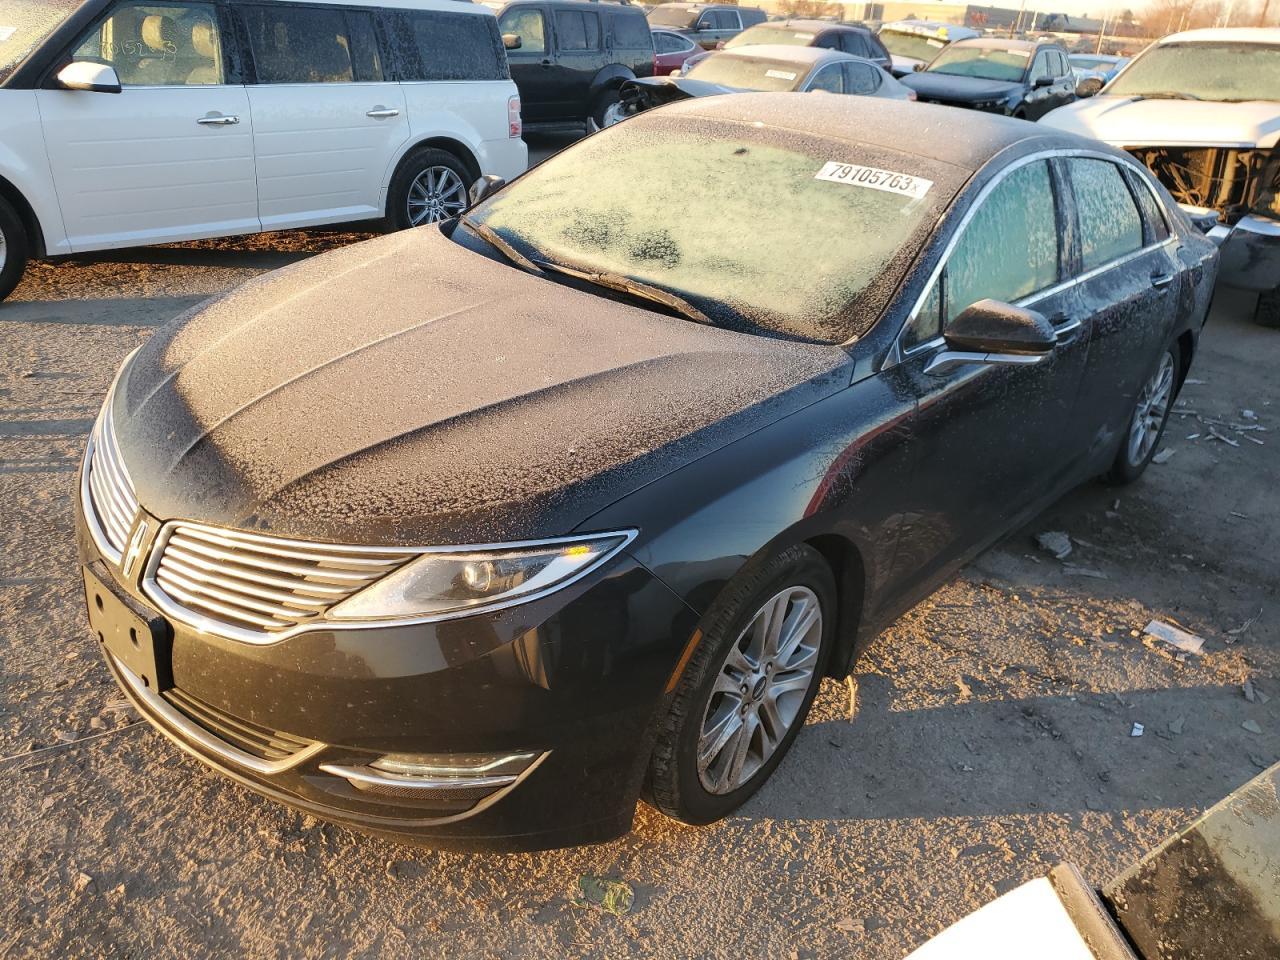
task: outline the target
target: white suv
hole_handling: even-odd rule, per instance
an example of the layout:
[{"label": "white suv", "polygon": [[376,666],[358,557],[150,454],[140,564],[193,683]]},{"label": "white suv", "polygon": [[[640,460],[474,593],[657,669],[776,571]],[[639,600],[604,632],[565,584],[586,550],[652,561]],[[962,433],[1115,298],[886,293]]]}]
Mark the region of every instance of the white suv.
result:
[{"label": "white suv", "polygon": [[341,4],[270,0],[5,0],[0,6],[0,300],[16,286],[28,258],[378,218],[399,229],[450,217],[465,209],[468,185],[485,174],[511,179],[527,167],[518,100],[493,11],[463,0],[347,0]]}]

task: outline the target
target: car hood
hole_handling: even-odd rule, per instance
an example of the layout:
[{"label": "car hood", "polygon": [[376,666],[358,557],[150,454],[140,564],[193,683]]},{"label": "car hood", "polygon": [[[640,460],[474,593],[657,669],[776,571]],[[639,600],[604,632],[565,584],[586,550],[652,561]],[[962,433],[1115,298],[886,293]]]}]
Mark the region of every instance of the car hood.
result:
[{"label": "car hood", "polygon": [[732,87],[684,77],[661,76],[657,77],[638,78],[625,82],[622,86],[620,92],[623,97],[630,91],[642,96],[654,106],[669,102],[692,98],[742,92],[749,92],[742,88]]},{"label": "car hood", "polygon": [[915,90],[920,96],[928,99],[960,103],[973,103],[1002,99],[1022,87],[1021,83],[951,75],[925,71],[910,74],[901,78],[901,82]]},{"label": "car hood", "polygon": [[1274,146],[1280,138],[1280,104],[1270,101],[1256,101],[1230,104],[1170,99],[1145,99],[1104,94],[1080,100],[1050,112],[1039,122],[1070,132],[1092,137],[1119,146],[1168,145],[1245,146]]},{"label": "car hood", "polygon": [[133,360],[116,389],[113,414],[119,445],[142,506],[163,520],[179,518],[304,538],[365,543],[412,544],[497,542],[562,534],[628,492],[848,384],[848,354],[839,347],[775,340],[696,324],[562,286],[465,249],[431,227],[357,244],[259,278],[158,331]]}]

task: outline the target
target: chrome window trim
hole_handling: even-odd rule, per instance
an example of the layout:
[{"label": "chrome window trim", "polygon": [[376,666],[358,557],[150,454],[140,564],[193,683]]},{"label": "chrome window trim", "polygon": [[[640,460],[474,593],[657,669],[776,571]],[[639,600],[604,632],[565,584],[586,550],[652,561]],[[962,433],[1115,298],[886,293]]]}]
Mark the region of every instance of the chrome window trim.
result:
[{"label": "chrome window trim", "polygon": [[[501,543],[431,546],[385,547],[356,547],[362,551],[396,554],[415,554],[396,570],[429,555],[514,550],[561,545],[618,536],[622,540],[593,563],[564,580],[537,591],[490,604],[433,614],[396,618],[349,620],[327,619],[324,615],[279,631],[260,631],[237,627],[189,609],[168,596],[157,581],[157,572],[168,540],[180,526],[201,526],[217,531],[218,527],[181,520],[170,520],[162,526],[151,548],[141,583],[142,592],[167,617],[200,633],[258,646],[269,646],[308,632],[359,630],[400,627],[443,622],[492,613],[541,599],[569,587],[607,564],[635,540],[639,531],[633,529]],[[236,536],[261,542],[265,548],[288,546],[297,548],[316,547],[317,543],[234,530]],[[354,546],[349,544],[323,543],[325,547],[338,548]],[[361,588],[371,587],[383,578],[378,578]]]},{"label": "chrome window trim", "polygon": [[[893,346],[883,369],[888,369],[908,357],[943,344],[945,339],[940,335],[906,349],[902,341],[932,292],[955,249],[975,215],[990,195],[1011,173],[1031,163],[1059,158],[1088,158],[1105,160],[1117,165],[1124,164],[1149,177],[1149,171],[1135,160],[1130,160],[1087,148],[1058,148],[1037,152],[1018,159],[1004,168],[982,188],[962,217],[948,240],[938,261],[893,341]],[[1171,228],[1169,237],[1155,244],[1148,245],[1019,299],[1014,305],[1024,307],[1086,281],[1104,272],[1145,254],[1175,242],[1178,234]],[[1167,208],[1157,192],[1152,193],[1168,223],[1172,224]]]}]

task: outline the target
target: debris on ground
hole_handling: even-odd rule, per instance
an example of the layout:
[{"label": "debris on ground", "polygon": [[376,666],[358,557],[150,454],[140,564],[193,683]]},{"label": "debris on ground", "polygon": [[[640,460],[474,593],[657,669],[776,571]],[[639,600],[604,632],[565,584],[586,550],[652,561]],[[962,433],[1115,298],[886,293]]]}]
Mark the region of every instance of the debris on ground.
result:
[{"label": "debris on ground", "polygon": [[850,917],[846,917],[837,921],[834,925],[835,929],[847,933],[856,933],[860,934],[865,932],[865,924],[863,920]]},{"label": "debris on ground", "polygon": [[1251,703],[1256,702],[1257,698],[1255,690],[1251,679],[1246,679],[1241,688],[1243,695],[1247,702]]},{"label": "debris on ground", "polygon": [[1241,724],[1242,728],[1251,733],[1259,736],[1262,732],[1262,729],[1256,721],[1251,719],[1245,721]]},{"label": "debris on ground", "polygon": [[1067,533],[1060,531],[1047,531],[1036,535],[1035,539],[1039,548],[1059,560],[1063,560],[1071,554],[1073,548],[1071,540]]},{"label": "debris on ground", "polygon": [[634,891],[628,884],[608,879],[591,874],[583,874],[578,877],[577,890],[570,900],[572,906],[595,908],[617,916],[621,916],[629,913],[634,902]]},{"label": "debris on ground", "polygon": [[1145,729],[1144,724],[1138,722],[1134,722],[1131,729],[1130,734],[1131,737],[1139,737],[1143,736]]},{"label": "debris on ground", "polygon": [[1064,564],[1063,570],[1067,575],[1084,577],[1103,580],[1111,579],[1109,575],[1096,569],[1084,567],[1072,564]]},{"label": "debris on ground", "polygon": [[1169,722],[1168,727],[1171,734],[1177,735],[1181,735],[1184,729],[1185,717],[1179,717]]},{"label": "debris on ground", "polygon": [[1263,611],[1260,606],[1258,613],[1244,621],[1239,627],[1228,629],[1227,634],[1232,637],[1237,637],[1242,635],[1250,629],[1260,618]]},{"label": "debris on ground", "polygon": [[1208,430],[1210,437],[1225,443],[1233,447],[1239,447],[1239,442],[1224,435],[1218,431],[1213,427],[1209,427]]},{"label": "debris on ground", "polygon": [[1257,416],[1256,412],[1250,409],[1242,409],[1241,414],[1242,418],[1246,420],[1257,420]]},{"label": "debris on ground", "polygon": [[1152,458],[1152,463],[1159,464],[1167,463],[1176,453],[1175,449],[1166,447],[1155,454]]},{"label": "debris on ground", "polygon": [[1259,769],[1266,769],[1270,766],[1265,759],[1256,754],[1249,754],[1250,762]]},{"label": "debris on ground", "polygon": [[1177,627],[1162,621],[1151,620],[1144,629],[1145,634],[1165,642],[1184,653],[1195,654],[1201,654],[1204,642],[1203,638]]},{"label": "debris on ground", "polygon": [[73,887],[76,893],[83,893],[87,890],[91,891],[90,889],[93,884],[93,879],[89,874],[82,872],[78,872],[73,881]]}]

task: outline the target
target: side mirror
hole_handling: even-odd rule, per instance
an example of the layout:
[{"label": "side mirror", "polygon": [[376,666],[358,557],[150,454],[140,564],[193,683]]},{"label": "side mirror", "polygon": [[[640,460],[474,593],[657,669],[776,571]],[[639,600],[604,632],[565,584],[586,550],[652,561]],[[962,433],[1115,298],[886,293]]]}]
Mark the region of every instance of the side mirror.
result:
[{"label": "side mirror", "polygon": [[913,72],[923,72],[926,68],[926,64],[922,62],[918,62],[913,64],[912,69]]},{"label": "side mirror", "polygon": [[474,206],[507,184],[505,179],[497,175],[489,174],[481,177],[474,182],[469,190],[469,206]]},{"label": "side mirror", "polygon": [[1103,88],[1104,82],[1102,78],[1095,76],[1082,78],[1076,85],[1076,95],[1081,98],[1086,98],[1094,96]]},{"label": "side mirror", "polygon": [[56,76],[57,83],[62,89],[117,94],[123,92],[116,70],[111,65],[86,61],[73,61],[61,69]]},{"label": "side mirror", "polygon": [[1057,344],[1055,328],[1042,314],[991,299],[983,299],[970,306],[951,321],[944,335],[947,345],[954,350],[975,354],[1014,355],[1027,358],[1028,363],[1045,357]]},{"label": "side mirror", "polygon": [[519,50],[522,46],[522,39],[519,35],[513,34],[503,34],[502,39],[505,49],[510,50]]},{"label": "side mirror", "polygon": [[1052,86],[1055,82],[1055,78],[1048,76],[1042,76],[1037,78],[1033,82],[1033,88],[1038,88],[1036,89]]}]

